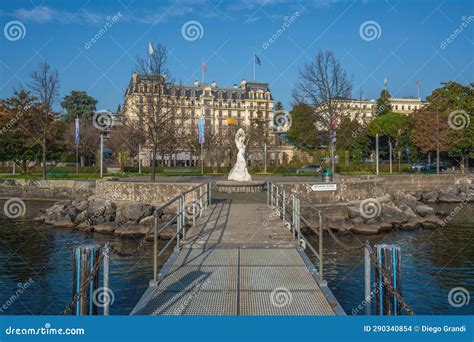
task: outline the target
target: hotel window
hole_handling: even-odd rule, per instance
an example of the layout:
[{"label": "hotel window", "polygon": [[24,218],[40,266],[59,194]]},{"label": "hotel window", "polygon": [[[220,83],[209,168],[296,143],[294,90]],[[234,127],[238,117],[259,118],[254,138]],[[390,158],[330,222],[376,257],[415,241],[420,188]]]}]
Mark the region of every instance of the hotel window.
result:
[{"label": "hotel window", "polygon": [[405,110],[404,105],[402,105],[401,108],[401,110]]},{"label": "hotel window", "polygon": [[411,106],[408,106],[408,110],[411,110]]},{"label": "hotel window", "polygon": [[192,90],[191,93],[191,97],[195,97],[195,90]]},{"label": "hotel window", "polygon": [[139,98],[139,103],[143,103],[143,98],[141,95]]},{"label": "hotel window", "polygon": [[395,109],[398,110],[399,108],[398,104],[397,106],[396,104]]},{"label": "hotel window", "polygon": [[237,111],[237,118],[240,119],[241,117],[241,111],[239,111],[241,110]]},{"label": "hotel window", "polygon": [[219,110],[219,117],[222,118],[222,110]]}]

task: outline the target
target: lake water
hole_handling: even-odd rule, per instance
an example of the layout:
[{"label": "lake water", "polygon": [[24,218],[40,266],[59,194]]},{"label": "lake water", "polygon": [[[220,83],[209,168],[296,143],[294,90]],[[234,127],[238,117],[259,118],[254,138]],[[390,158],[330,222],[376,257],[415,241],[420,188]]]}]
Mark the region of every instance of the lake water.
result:
[{"label": "lake water", "polygon": [[[42,202],[28,202],[26,215],[19,219],[9,219],[0,212],[0,315],[59,315],[72,298],[72,258],[73,246],[81,243],[110,241],[125,252],[133,250],[137,245],[137,240],[117,240],[111,235],[84,233],[77,230],[54,228],[33,223],[32,218],[38,215],[40,209],[47,207],[52,203]],[[366,237],[358,236],[362,240],[367,238],[371,243],[391,242],[400,244],[402,253],[402,268],[403,296],[414,309],[416,314],[474,314],[474,226],[473,222],[474,206],[469,205],[456,215],[450,225],[438,230],[397,231],[387,234]],[[345,251],[333,243],[328,235],[325,239],[325,273],[330,287],[348,314],[362,302],[364,296],[363,267],[363,251]],[[114,293],[114,300],[110,314],[128,314],[144,292],[152,275],[152,244],[147,242],[136,256],[127,258],[112,256],[110,286]],[[454,287],[462,287],[468,290],[472,296],[470,304],[459,308],[452,307],[448,301],[448,293]],[[439,205],[438,209],[448,212],[457,205]],[[25,289],[15,300],[10,300],[20,286]],[[353,243],[352,237],[340,238],[347,244]],[[166,262],[169,252],[161,261]],[[4,206],[0,200],[0,210]]]}]

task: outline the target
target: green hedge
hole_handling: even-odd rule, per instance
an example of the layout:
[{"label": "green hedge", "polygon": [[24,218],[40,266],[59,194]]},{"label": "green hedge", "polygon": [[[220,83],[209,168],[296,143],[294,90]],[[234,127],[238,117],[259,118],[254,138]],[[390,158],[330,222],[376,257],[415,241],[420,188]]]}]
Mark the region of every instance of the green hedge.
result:
[{"label": "green hedge", "polygon": [[[355,164],[345,165],[337,164],[336,167],[336,173],[357,172],[363,172],[374,173],[376,169],[376,164]],[[400,172],[412,172],[410,164],[402,163],[404,164],[400,164]],[[379,164],[379,172],[390,172],[390,164]],[[399,172],[399,164],[395,162],[392,165],[392,172]]]}]

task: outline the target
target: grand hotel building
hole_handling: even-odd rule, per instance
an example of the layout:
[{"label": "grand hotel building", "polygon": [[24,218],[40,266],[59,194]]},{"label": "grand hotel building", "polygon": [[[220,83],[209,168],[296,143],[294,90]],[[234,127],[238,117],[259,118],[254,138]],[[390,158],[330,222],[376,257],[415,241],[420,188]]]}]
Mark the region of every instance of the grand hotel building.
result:
[{"label": "grand hotel building", "polygon": [[[236,85],[232,87],[218,87],[216,83],[200,84],[197,80],[191,85],[173,84],[165,87],[166,98],[173,103],[176,111],[174,118],[176,126],[187,129],[196,130],[198,119],[202,116],[206,122],[206,128],[211,128],[215,133],[229,125],[246,126],[250,125],[253,119],[265,119],[269,130],[272,131],[273,115],[273,97],[267,83],[241,81],[240,86]],[[146,108],[148,102],[152,101],[155,94],[153,87],[159,80],[149,76],[134,73],[125,93],[125,97],[123,113],[126,118],[133,119],[138,119]],[[195,158],[186,153],[180,153],[177,160],[194,160]],[[146,164],[148,159],[146,155],[144,159]]]},{"label": "grand hotel building", "polygon": [[[283,153],[289,161],[297,151],[293,147],[281,142],[281,138],[286,132],[273,130],[274,105],[272,94],[267,83],[241,81],[240,85],[230,87],[218,87],[216,83],[200,84],[197,80],[191,85],[173,84],[166,88],[166,98],[176,104],[175,122],[177,127],[196,130],[197,120],[201,117],[205,118],[207,127],[212,128],[215,132],[224,128],[229,125],[235,125],[244,127],[250,125],[252,120],[257,118],[259,114],[265,119],[272,134],[275,144],[269,150],[269,158],[272,163],[283,161]],[[126,90],[123,113],[126,118],[137,119],[154,95],[154,85],[158,80],[146,75],[141,75],[134,73]],[[367,122],[373,119],[376,105],[376,101],[362,98],[342,100],[349,116],[363,122]],[[425,104],[418,98],[390,98],[391,110],[395,112],[408,114],[421,107]],[[178,160],[185,160],[187,165],[197,158],[183,151],[178,155]],[[141,157],[145,165],[149,163],[149,156],[145,155]],[[258,158],[262,158],[261,154]]]},{"label": "grand hotel building", "polygon": [[[208,84],[201,84],[196,80],[193,85],[185,85],[175,84],[166,88],[167,95],[171,101],[176,101],[176,120],[187,126],[195,126],[199,117],[204,117],[208,126],[216,130],[230,124],[235,124],[243,126],[250,125],[252,119],[257,118],[257,110],[261,113],[262,117],[268,122],[270,130],[273,119],[273,98],[267,83],[249,82],[243,80],[239,86],[235,85],[230,88],[218,87],[215,82]],[[149,76],[145,76],[134,73],[125,93],[124,115],[131,118],[137,117],[139,112],[144,110],[145,105],[153,96],[152,83]]]}]

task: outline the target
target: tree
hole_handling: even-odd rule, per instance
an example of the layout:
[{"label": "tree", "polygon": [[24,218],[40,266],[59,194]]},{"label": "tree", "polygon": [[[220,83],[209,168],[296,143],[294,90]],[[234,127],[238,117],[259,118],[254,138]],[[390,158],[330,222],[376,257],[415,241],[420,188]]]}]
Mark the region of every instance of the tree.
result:
[{"label": "tree", "polygon": [[[316,56],[314,61],[305,65],[303,69],[299,71],[300,80],[293,93],[296,103],[305,103],[311,106],[316,119],[318,129],[321,128],[329,132],[335,130],[337,124],[345,114],[345,100],[351,97],[352,93],[352,82],[332,51],[321,51]],[[334,143],[333,139],[329,138],[330,142],[331,164],[332,171],[335,172],[334,157]]]},{"label": "tree", "polygon": [[390,112],[391,110],[391,105],[389,100],[391,96],[390,95],[389,91],[387,89],[383,89],[380,94],[380,96],[377,100],[375,108],[374,116],[378,116],[386,114]]},{"label": "tree", "polygon": [[49,144],[54,144],[57,140],[58,129],[57,114],[53,112],[53,106],[57,99],[59,92],[59,75],[57,70],[52,70],[47,61],[45,61],[39,65],[39,68],[31,73],[31,83],[29,86],[34,95],[38,98],[39,104],[35,106],[36,114],[32,123],[36,129],[31,131],[39,135],[42,148],[42,175],[43,179],[46,179],[46,170],[47,152]]},{"label": "tree", "polygon": [[170,75],[166,67],[168,51],[164,45],[158,43],[154,48],[150,50],[146,58],[137,58],[137,63],[136,70],[142,80],[146,97],[146,102],[138,105],[134,108],[137,120],[128,122],[137,126],[143,133],[144,138],[151,151],[151,181],[155,183],[156,175],[156,163],[158,151],[169,144],[175,138],[175,121],[177,101],[169,96],[172,86]]},{"label": "tree", "polygon": [[[263,113],[259,110],[256,111],[256,117],[251,120],[247,135],[248,137],[248,144],[250,152],[262,156],[262,162],[261,167],[265,162],[264,158],[269,158],[266,156],[264,156],[265,146],[269,146],[273,143],[271,134],[270,129],[270,125],[268,121],[264,118]],[[268,163],[268,159],[266,162]]]},{"label": "tree", "polygon": [[12,161],[21,168],[22,173],[28,173],[30,167],[34,167],[41,158],[42,153],[41,146],[36,139],[32,138],[30,127],[31,119],[34,115],[34,109],[36,98],[32,96],[26,91],[14,92],[14,96],[0,102],[0,110],[8,115],[0,117],[0,127],[3,127],[0,131],[0,159],[4,161]]},{"label": "tree", "polygon": [[315,119],[312,108],[307,104],[301,103],[294,106],[290,113],[292,120],[292,124],[288,131],[288,137],[291,142],[300,149],[308,151],[314,149],[317,145],[318,132],[316,128]]},{"label": "tree", "polygon": [[282,105],[281,101],[278,101],[275,106],[274,111],[280,111],[284,109],[283,104]]},{"label": "tree", "polygon": [[451,130],[449,148],[448,153],[453,156],[460,157],[459,165],[462,173],[465,173],[465,166],[468,165],[469,158],[474,158],[474,114],[473,110],[474,106],[474,83],[465,86],[455,82],[451,82],[443,83],[443,87],[434,90],[432,94],[427,98],[430,107],[447,115],[448,125]]},{"label": "tree", "polygon": [[410,145],[410,137],[412,129],[412,116],[399,113],[388,112],[390,113],[375,117],[368,125],[368,134],[374,138],[377,134],[386,137],[389,148],[392,152],[392,160],[396,152],[402,151],[403,147]]},{"label": "tree", "polygon": [[[140,147],[145,143],[144,136],[142,132],[137,125],[125,123],[124,125],[120,126],[115,126],[111,129],[108,141],[107,142],[107,146],[112,149],[113,153],[119,161],[122,171],[124,166],[125,156],[127,156],[132,159],[132,161],[136,158],[138,159],[140,151]],[[126,118],[126,122],[131,119]]]},{"label": "tree", "polygon": [[90,96],[84,91],[76,91],[72,90],[69,95],[65,96],[61,102],[61,106],[68,112],[64,117],[64,121],[70,121],[73,119],[78,118],[91,119],[96,108],[97,100]]},{"label": "tree", "polygon": [[448,125],[448,118],[446,114],[435,110],[433,108],[427,107],[415,112],[414,123],[414,129],[412,135],[413,143],[419,148],[422,153],[427,153],[431,151],[437,151],[437,173],[439,173],[439,158],[440,152],[446,152],[450,149],[451,141],[450,135],[453,134]]},{"label": "tree", "polygon": [[360,163],[363,157],[369,154],[370,150],[370,143],[363,125],[356,119],[353,120],[349,117],[344,117],[338,126],[337,131],[337,149],[342,150],[346,150],[350,152],[350,156],[355,163]]},{"label": "tree", "polygon": [[432,94],[426,98],[429,104],[425,106],[419,111],[415,112],[415,128],[412,136],[415,145],[419,147],[424,154],[431,151],[437,151],[437,170],[439,174],[439,156],[440,152],[447,152],[452,155],[460,157],[460,161],[461,171],[464,172],[465,165],[467,160],[474,157],[473,153],[474,149],[473,117],[472,108],[474,108],[474,98],[473,83],[465,86],[455,82],[451,82],[443,83],[443,87],[434,90]]},{"label": "tree", "polygon": [[[100,143],[100,136],[97,131],[97,128],[93,124],[91,120],[84,117],[79,119],[80,124],[79,135],[79,143],[78,150],[80,158],[80,166],[87,166],[91,165]],[[74,153],[76,149],[75,138],[76,131],[75,130],[75,125],[71,123],[66,123],[65,138],[69,151],[69,152]]]}]

